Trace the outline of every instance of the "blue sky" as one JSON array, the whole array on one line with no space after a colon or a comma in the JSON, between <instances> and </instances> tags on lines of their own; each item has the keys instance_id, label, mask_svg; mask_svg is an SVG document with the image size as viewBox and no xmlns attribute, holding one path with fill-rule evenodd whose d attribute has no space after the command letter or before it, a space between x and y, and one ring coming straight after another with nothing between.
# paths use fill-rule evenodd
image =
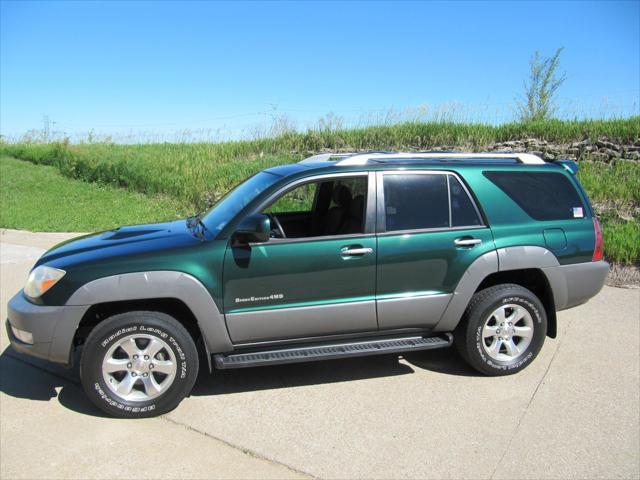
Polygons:
<instances>
[{"instance_id":1,"label":"blue sky","mask_svg":"<svg viewBox=\"0 0 640 480\"><path fill-rule=\"evenodd\" d=\"M640 91L640 2L463 2L243 3L1 2L0 132L9 136L43 126L43 114L55 121L55 129L66 132L167 132L182 129L220 129L230 135L253 127L275 115L285 115L301 128L330 111L347 119L372 117L393 107L396 111L428 104L429 108L456 108L465 116L493 121L509 120L514 98L521 92L530 56L535 50L551 55L557 47L563 47L562 68L569 76L560 93L563 111L589 115L638 113Z\"/></svg>"}]
</instances>

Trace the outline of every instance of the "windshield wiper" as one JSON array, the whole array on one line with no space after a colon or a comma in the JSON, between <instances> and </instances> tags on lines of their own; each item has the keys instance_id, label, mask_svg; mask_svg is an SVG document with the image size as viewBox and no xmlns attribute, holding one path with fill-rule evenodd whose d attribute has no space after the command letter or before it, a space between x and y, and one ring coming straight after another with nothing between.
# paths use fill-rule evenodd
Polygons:
<instances>
[{"instance_id":1,"label":"windshield wiper","mask_svg":"<svg viewBox=\"0 0 640 480\"><path fill-rule=\"evenodd\" d=\"M187 226L197 238L201 241L205 241L205 233L208 229L203 221L202 222L201 216L204 212L199 212L191 216L186 219Z\"/></svg>"}]
</instances>

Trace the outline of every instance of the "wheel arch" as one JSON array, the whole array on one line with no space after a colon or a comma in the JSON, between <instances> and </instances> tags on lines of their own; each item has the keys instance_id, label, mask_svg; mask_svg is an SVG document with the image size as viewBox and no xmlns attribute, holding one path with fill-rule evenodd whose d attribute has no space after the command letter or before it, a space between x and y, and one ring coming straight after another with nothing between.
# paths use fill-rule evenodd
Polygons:
<instances>
[{"instance_id":1,"label":"wheel arch","mask_svg":"<svg viewBox=\"0 0 640 480\"><path fill-rule=\"evenodd\" d=\"M150 298L144 299L109 301L92 305L84 314L76 330L74 338L74 345L79 345L83 343L94 328L103 321L112 316L126 312L137 311L148 311L165 313L171 316L183 325L196 344L202 336L201 332L194 314L184 302L175 298Z\"/></svg>"},{"instance_id":2,"label":"wheel arch","mask_svg":"<svg viewBox=\"0 0 640 480\"><path fill-rule=\"evenodd\" d=\"M475 260L469 267L456 287L450 302L438 323L434 328L435 332L453 331L460 321L472 297L478 290L501 283L515 283L531 290L538 296L545 306L548 322L547 335L554 339L557 334L556 304L552 284L546 272L549 267L556 267L560 264L554 254L545 248L536 246L516 246L503 248L486 253Z\"/></svg>"},{"instance_id":3,"label":"wheel arch","mask_svg":"<svg viewBox=\"0 0 640 480\"><path fill-rule=\"evenodd\" d=\"M99 314L125 311L129 309L149 310L158 309L167 313L172 312L180 316L190 334L201 335L207 354L234 350L227 331L224 317L220 312L211 295L201 282L189 274L175 271L152 271L123 274L105 277L89 282L78 289L67 301L67 305L85 305L90 307L77 324L68 326L72 330L71 335L74 339L80 330L81 325L85 329L101 319Z\"/></svg>"}]
</instances>

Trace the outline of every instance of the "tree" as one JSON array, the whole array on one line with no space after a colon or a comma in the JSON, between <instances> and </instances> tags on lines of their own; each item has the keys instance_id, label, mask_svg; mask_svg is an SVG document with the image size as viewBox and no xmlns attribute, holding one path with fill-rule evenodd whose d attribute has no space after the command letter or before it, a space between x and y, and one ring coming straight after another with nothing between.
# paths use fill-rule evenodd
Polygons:
<instances>
[{"instance_id":1,"label":"tree","mask_svg":"<svg viewBox=\"0 0 640 480\"><path fill-rule=\"evenodd\" d=\"M524 82L524 87L525 91L522 99L517 101L517 111L520 121L525 122L543 120L550 118L555 111L554 100L554 96L566 79L566 73L558 74L557 72L560 58L563 48L558 48L553 56L549 57L542 57L540 52L536 51L530 60L530 72L528 80Z\"/></svg>"}]
</instances>

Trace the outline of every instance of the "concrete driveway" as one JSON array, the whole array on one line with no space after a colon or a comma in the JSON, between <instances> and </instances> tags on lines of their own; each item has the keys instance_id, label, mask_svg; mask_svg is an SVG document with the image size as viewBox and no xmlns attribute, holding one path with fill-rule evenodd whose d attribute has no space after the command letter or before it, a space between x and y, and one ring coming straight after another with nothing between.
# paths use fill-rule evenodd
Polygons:
<instances>
[{"instance_id":1,"label":"concrete driveway","mask_svg":"<svg viewBox=\"0 0 640 480\"><path fill-rule=\"evenodd\" d=\"M453 350L416 353L404 358L389 356L217 372L201 375L193 392L174 412L157 419L126 421L106 418L85 399L75 371L67 371L21 356L11 350L3 328L0 361L0 478L284 478L295 477L352 478L639 478L640 445L640 291L607 287L586 305L559 314L559 338L547 342L535 363L517 376L494 378L480 377L462 363ZM6 302L22 285L34 260L49 246L67 237L63 234L28 234L4 230L0 236L1 270L1 316L6 317Z\"/></svg>"}]
</instances>

